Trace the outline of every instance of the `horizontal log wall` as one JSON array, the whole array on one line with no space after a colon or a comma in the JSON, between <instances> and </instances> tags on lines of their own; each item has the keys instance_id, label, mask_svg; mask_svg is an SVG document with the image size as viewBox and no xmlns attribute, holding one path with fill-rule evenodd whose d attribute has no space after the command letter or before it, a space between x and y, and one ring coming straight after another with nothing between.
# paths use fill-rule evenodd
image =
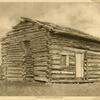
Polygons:
<instances>
[{"instance_id":1,"label":"horizontal log wall","mask_svg":"<svg viewBox=\"0 0 100 100\"><path fill-rule=\"evenodd\" d=\"M2 68L3 72L2 75L4 79L13 80L22 80L23 78L23 58L24 52L20 45L19 41L16 41L12 39L6 42L6 45L4 42L2 45Z\"/></svg>"},{"instance_id":2,"label":"horizontal log wall","mask_svg":"<svg viewBox=\"0 0 100 100\"><path fill-rule=\"evenodd\" d=\"M34 61L34 80L39 81L45 82L49 82L49 61L48 52L46 51L41 51L43 52L39 52L35 53L37 52L33 53Z\"/></svg>"},{"instance_id":3,"label":"horizontal log wall","mask_svg":"<svg viewBox=\"0 0 100 100\"><path fill-rule=\"evenodd\" d=\"M61 47L58 45L50 45L49 48L50 51L49 51L51 59L51 74L50 79L51 77L51 82L55 83L58 82L58 83L60 82L64 83L62 82L68 82L75 79L75 64L76 66L75 59L75 53L65 49L65 47ZM69 57L69 66L63 67L61 64L61 55L65 55Z\"/></svg>"},{"instance_id":4,"label":"horizontal log wall","mask_svg":"<svg viewBox=\"0 0 100 100\"><path fill-rule=\"evenodd\" d=\"M100 81L100 54L95 54L97 53L93 54L95 53L89 53L88 51L87 56L88 61L87 59L88 63L88 71L87 75L89 80L98 81Z\"/></svg>"},{"instance_id":5,"label":"horizontal log wall","mask_svg":"<svg viewBox=\"0 0 100 100\"><path fill-rule=\"evenodd\" d=\"M47 82L48 80L49 75L48 64L48 53L47 34L45 30L43 29L39 30L36 25L32 26L32 24L22 24L21 26L19 25L16 30L15 28L10 35L10 32L5 40L2 41L2 62L3 70L5 78L13 80L18 80L20 79L31 80L29 79L33 80ZM30 41L31 55L31 56L26 55L24 50L23 41L27 41L26 40Z\"/></svg>"},{"instance_id":6,"label":"horizontal log wall","mask_svg":"<svg viewBox=\"0 0 100 100\"><path fill-rule=\"evenodd\" d=\"M48 82L49 80L49 59L48 50L49 52L48 47L48 41L47 43L48 39L47 34L45 31L39 31L38 34L35 34L35 32L33 37L32 35L31 42L31 48L34 64L34 73L33 71L34 75L34 80L44 82Z\"/></svg>"},{"instance_id":7,"label":"horizontal log wall","mask_svg":"<svg viewBox=\"0 0 100 100\"><path fill-rule=\"evenodd\" d=\"M62 73L61 75L61 72L62 71L66 71L63 69L61 69L60 62L60 55L63 54L61 55L66 55L66 54L70 55L69 58L70 59L69 62L70 64L68 65L73 66L72 69L71 69L68 71L72 70L70 71L74 72L74 76L72 80L75 81L74 78L75 80L75 64L76 66L75 61L75 54L78 53L84 53L85 55L86 50L87 52L88 50L87 55L86 57L88 58L85 58L87 62L86 63L86 68L88 69L84 70L84 73L87 75L84 77L88 77L86 79L88 78L88 80L96 80L94 81L98 80L96 81L100 80L100 53L97 51L100 51L100 47L98 43L95 43L91 41L88 41L88 42L83 39L83 40L78 39L76 38L77 39L67 37L51 35L52 39L51 37L51 43L52 45L50 47L50 52L54 57L54 58L58 57L59 58L59 62L58 60L56 61L52 61L57 63L52 65L53 70L55 70L55 68L58 72L55 71L55 74L57 73L58 75L59 76L55 75L53 75L52 82L67 82L69 81L67 77L66 79L67 75L65 75L65 79ZM55 80L53 79L55 76ZM66 72L67 74L68 69ZM60 77L60 75L61 76L61 80ZM85 60L84 63L85 65ZM68 75L71 76L73 75ZM58 77L58 81L57 79Z\"/></svg>"}]
</instances>

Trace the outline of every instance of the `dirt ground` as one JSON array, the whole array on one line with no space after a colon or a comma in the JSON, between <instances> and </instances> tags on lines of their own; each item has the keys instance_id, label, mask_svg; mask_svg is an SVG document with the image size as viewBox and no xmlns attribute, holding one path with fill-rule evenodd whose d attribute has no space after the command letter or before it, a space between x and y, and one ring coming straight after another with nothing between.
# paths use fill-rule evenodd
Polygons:
<instances>
[{"instance_id":1,"label":"dirt ground","mask_svg":"<svg viewBox=\"0 0 100 100\"><path fill-rule=\"evenodd\" d=\"M100 83L93 83L77 84L48 84L40 83L42 84L37 83L27 82L8 82L0 81L0 96L100 96Z\"/></svg>"}]
</instances>

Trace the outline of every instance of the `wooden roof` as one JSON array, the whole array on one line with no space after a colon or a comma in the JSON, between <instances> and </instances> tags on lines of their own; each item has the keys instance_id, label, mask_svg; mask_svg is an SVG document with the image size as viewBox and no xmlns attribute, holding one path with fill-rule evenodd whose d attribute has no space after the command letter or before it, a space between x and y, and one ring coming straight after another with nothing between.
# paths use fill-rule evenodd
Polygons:
<instances>
[{"instance_id":1,"label":"wooden roof","mask_svg":"<svg viewBox=\"0 0 100 100\"><path fill-rule=\"evenodd\" d=\"M67 27L63 27L52 23L39 21L40 20L34 20L27 18L23 17L20 19L23 19L19 22L21 23L18 23L15 27L14 25L13 30L17 29L18 26L22 23L30 22L31 23L36 23L40 26L46 29L53 31L55 33L60 34L71 35L79 37L84 37L82 38L89 39L95 41L100 42L100 38L98 38L89 34L83 32L72 28Z\"/></svg>"}]
</instances>

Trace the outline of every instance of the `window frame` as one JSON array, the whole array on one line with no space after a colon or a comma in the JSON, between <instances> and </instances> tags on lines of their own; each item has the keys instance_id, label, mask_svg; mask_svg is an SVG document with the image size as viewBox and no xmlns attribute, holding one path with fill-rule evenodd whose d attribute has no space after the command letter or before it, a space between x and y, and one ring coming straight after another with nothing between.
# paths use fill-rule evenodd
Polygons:
<instances>
[{"instance_id":1,"label":"window frame","mask_svg":"<svg viewBox=\"0 0 100 100\"><path fill-rule=\"evenodd\" d=\"M65 69L69 68L69 55L61 54L61 66L63 68L67 68ZM64 57L66 58L64 58L65 60L65 61L62 60L63 58ZM64 62L65 64L62 63Z\"/></svg>"}]
</instances>

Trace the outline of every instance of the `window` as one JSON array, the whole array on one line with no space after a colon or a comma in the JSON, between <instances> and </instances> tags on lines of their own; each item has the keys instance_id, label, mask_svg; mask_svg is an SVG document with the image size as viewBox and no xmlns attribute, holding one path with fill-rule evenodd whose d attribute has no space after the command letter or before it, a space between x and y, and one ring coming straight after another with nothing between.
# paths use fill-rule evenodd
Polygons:
<instances>
[{"instance_id":1,"label":"window","mask_svg":"<svg viewBox=\"0 0 100 100\"><path fill-rule=\"evenodd\" d=\"M24 44L25 55L30 55L31 54L30 45L30 41L25 41L23 42Z\"/></svg>"},{"instance_id":2,"label":"window","mask_svg":"<svg viewBox=\"0 0 100 100\"><path fill-rule=\"evenodd\" d=\"M61 65L64 67L69 67L69 56L67 55L61 55Z\"/></svg>"}]
</instances>

